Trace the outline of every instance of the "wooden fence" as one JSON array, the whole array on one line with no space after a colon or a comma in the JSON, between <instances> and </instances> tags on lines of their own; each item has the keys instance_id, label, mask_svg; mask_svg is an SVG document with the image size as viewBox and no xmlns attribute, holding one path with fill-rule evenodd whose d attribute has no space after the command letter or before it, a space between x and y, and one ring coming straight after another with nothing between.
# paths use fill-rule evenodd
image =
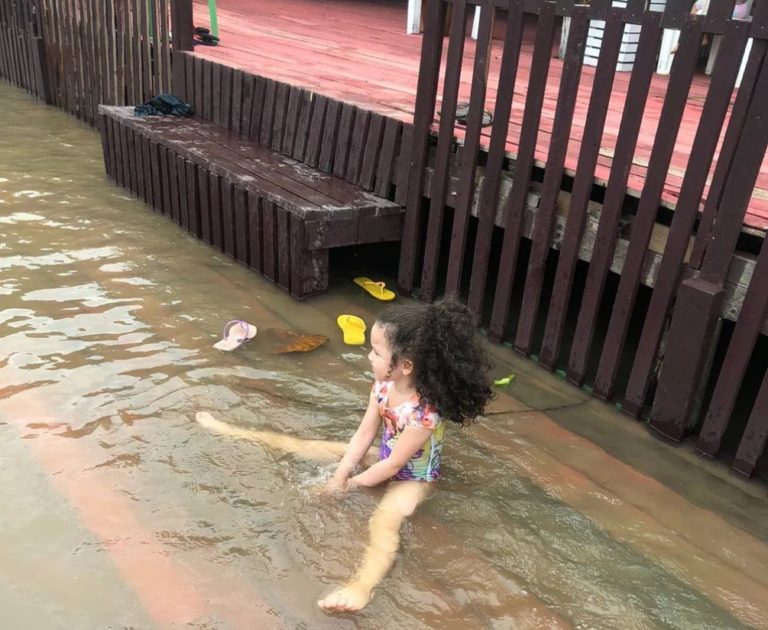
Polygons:
<instances>
[{"instance_id":1,"label":"wooden fence","mask_svg":"<svg viewBox=\"0 0 768 630\"><path fill-rule=\"evenodd\" d=\"M728 293L728 268L750 256L737 250L744 215L768 141L768 63L768 2L757 3L751 23L729 19L735 1L713 2L708 16L689 16L688 0L669 0L663 13L647 11L643 0L629 0L627 8L610 7L610 0L593 0L587 7L565 0L428 0L416 107L412 126L298 87L214 63L183 51L191 48L191 1L171 0L100 2L96 0L0 0L0 75L93 124L97 105L139 103L159 92L172 91L192 103L200 116L283 151L300 154L305 162L404 204L407 210L399 278L400 287L430 301L442 293L464 295L495 341L505 342L603 398L614 400L674 440L694 433L700 452L714 456L725 446L740 473L751 475L764 455L768 425L768 360L764 351L768 305L768 247L750 262L751 278L736 309ZM668 216L663 247L650 265L649 241L661 221L660 198L704 33L723 37L675 211ZM627 180L663 32L667 27L682 31L641 197L634 205L626 203ZM640 35L608 182L595 198L595 170L626 24L640 25ZM589 24L595 18L606 21L575 173L568 178L564 161L571 130ZM536 167L534 153L539 132L554 39L564 16L571 20L545 169ZM457 142L456 111L469 17L477 4L481 9L467 123ZM499 9L507 11L498 85L487 85L490 44ZM537 18L530 72L519 72L526 14ZM482 140L482 113L493 92L491 141ZM733 89L748 39L753 41L740 89ZM287 128L306 130L307 145L285 135ZM523 109L522 125L510 127L512 106ZM763 387L747 385L747 374L757 374ZM508 154L509 133L515 134L516 155ZM708 177L712 180L705 205L700 204ZM452 14L447 38L444 31L449 4Z\"/></svg>"},{"instance_id":2,"label":"wooden fence","mask_svg":"<svg viewBox=\"0 0 768 630\"><path fill-rule=\"evenodd\" d=\"M98 104L139 104L157 94L171 91L172 51L192 49L192 2L177 0L7 0L0 0L0 76L91 124L95 124ZM176 33L176 46L171 44L171 33Z\"/></svg>"},{"instance_id":3,"label":"wooden fence","mask_svg":"<svg viewBox=\"0 0 768 630\"><path fill-rule=\"evenodd\" d=\"M762 248L725 357L713 374L713 353L718 344L727 273L734 258L743 220L768 143L768 64L765 59L768 34L768 2L757 3L752 21L731 20L734 1L712 2L707 16L691 16L689 1L669 0L664 13L646 10L644 0L629 0L627 8L612 7L608 0L577 6L572 2L428 0L415 117L399 282L406 291L419 287L422 299L433 299L442 285L445 293L467 295L471 308L482 317L489 316L489 336L498 341L509 340L519 352L535 356L546 369L564 369L568 379L579 386L587 381L598 396L622 401L625 412L638 416L647 412L652 427L675 440L698 431L700 452L717 455L727 430L730 444L737 444L736 469L751 475L765 447L768 430L768 375L755 401L746 426L732 414L748 364L762 374L768 363L766 355L753 357L768 307L768 248ZM685 174L647 306L637 304L652 233L659 220L662 190L705 33L723 38ZM625 25L639 24L640 34L610 174L599 211L599 223L588 266L578 260L592 197L599 149ZM643 189L635 209L626 204L627 180L664 28L681 31ZM606 21L559 253L551 250L560 194L564 186L564 162L582 70L589 21L597 19ZM534 157L558 17L570 17L570 31L542 182L534 183ZM459 161L455 160L454 130L466 31L475 4L482 8L473 67L468 118ZM492 87L495 93L494 119L487 155L481 149L481 124L486 98L490 43L497 7L508 10L499 83ZM500 253L494 258L493 233L509 134L516 134L512 188L504 202ZM528 84L517 85L525 14L538 15ZM631 233L616 287L606 290L619 239L620 221L631 212ZM530 238L523 235L528 196L535 185L541 193ZM746 69L726 126L726 118L748 38L753 38ZM514 96L524 94L522 124L514 130L509 123ZM454 212L445 213L450 173L459 174ZM699 208L710 168L714 179L702 212ZM470 231L472 203L478 196L477 221ZM449 37L443 38L448 6L452 8ZM430 165L434 174L427 191L423 171ZM712 161L724 126L725 136L716 164ZM619 387L618 372L626 364L630 374ZM432 132L438 101L440 106L437 140ZM715 384L711 399L706 390L711 378ZM686 253L693 238L693 254L686 263ZM478 167L483 172L482 187L478 192Z\"/></svg>"}]
</instances>

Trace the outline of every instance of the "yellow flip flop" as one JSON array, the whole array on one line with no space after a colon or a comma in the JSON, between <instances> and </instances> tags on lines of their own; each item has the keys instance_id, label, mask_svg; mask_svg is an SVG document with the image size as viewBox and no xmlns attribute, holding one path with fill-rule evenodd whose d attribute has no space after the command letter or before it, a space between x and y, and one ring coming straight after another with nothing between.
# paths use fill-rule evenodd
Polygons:
<instances>
[{"instance_id":1,"label":"yellow flip flop","mask_svg":"<svg viewBox=\"0 0 768 630\"><path fill-rule=\"evenodd\" d=\"M375 298L384 301L389 301L394 299L396 295L393 291L385 288L385 282L376 282L366 277L357 277L352 280Z\"/></svg>"},{"instance_id":2,"label":"yellow flip flop","mask_svg":"<svg viewBox=\"0 0 768 630\"><path fill-rule=\"evenodd\" d=\"M343 340L346 345L361 345L365 343L365 338L366 324L362 319L356 316L344 314L337 317L337 322L343 333Z\"/></svg>"}]
</instances>

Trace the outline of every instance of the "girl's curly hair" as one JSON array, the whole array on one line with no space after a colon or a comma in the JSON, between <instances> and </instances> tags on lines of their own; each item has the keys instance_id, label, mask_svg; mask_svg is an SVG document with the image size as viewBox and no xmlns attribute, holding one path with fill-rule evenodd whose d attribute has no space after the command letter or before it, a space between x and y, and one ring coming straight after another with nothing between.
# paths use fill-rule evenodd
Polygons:
<instances>
[{"instance_id":1,"label":"girl's curly hair","mask_svg":"<svg viewBox=\"0 0 768 630\"><path fill-rule=\"evenodd\" d=\"M484 411L486 404L493 396L487 374L492 365L480 342L472 315L465 305L454 299L446 299L432 304L412 304L391 306L383 311L377 318L392 351L392 366L402 359L409 359L413 364L414 385L424 403L432 405L442 417L463 425L468 424Z\"/></svg>"}]
</instances>

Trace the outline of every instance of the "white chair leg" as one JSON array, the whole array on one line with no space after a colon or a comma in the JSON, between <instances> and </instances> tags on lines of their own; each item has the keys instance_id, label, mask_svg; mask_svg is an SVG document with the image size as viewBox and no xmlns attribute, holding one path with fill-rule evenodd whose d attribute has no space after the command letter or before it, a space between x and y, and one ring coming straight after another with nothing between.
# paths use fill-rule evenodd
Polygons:
<instances>
[{"instance_id":1,"label":"white chair leg","mask_svg":"<svg viewBox=\"0 0 768 630\"><path fill-rule=\"evenodd\" d=\"M708 55L707 62L705 70L705 75L711 75L712 73L717 55L718 54L722 39L722 35L714 35L712 41Z\"/></svg>"},{"instance_id":2,"label":"white chair leg","mask_svg":"<svg viewBox=\"0 0 768 630\"><path fill-rule=\"evenodd\" d=\"M672 51L678 44L681 31L673 29L665 29L662 38L657 66L657 73L662 74L670 74L672 64L674 57Z\"/></svg>"},{"instance_id":3,"label":"white chair leg","mask_svg":"<svg viewBox=\"0 0 768 630\"><path fill-rule=\"evenodd\" d=\"M481 10L478 4L475 9L472 28L471 33L471 38L477 40L479 31L480 15Z\"/></svg>"},{"instance_id":4,"label":"white chair leg","mask_svg":"<svg viewBox=\"0 0 768 630\"><path fill-rule=\"evenodd\" d=\"M421 26L421 16L422 0L409 0L408 3L407 13L406 34L416 34L420 32Z\"/></svg>"},{"instance_id":5,"label":"white chair leg","mask_svg":"<svg viewBox=\"0 0 768 630\"><path fill-rule=\"evenodd\" d=\"M743 76L752 47L753 39L749 38L747 42L739 71L737 77L735 84L735 87L740 87Z\"/></svg>"}]
</instances>

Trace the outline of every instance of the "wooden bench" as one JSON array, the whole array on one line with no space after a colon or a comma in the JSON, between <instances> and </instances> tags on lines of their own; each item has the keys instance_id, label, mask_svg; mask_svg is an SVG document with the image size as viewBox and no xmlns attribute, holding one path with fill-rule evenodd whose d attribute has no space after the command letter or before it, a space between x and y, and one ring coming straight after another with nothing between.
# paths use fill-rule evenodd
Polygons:
<instances>
[{"instance_id":1,"label":"wooden bench","mask_svg":"<svg viewBox=\"0 0 768 630\"><path fill-rule=\"evenodd\" d=\"M299 299L326 290L329 277L329 250L335 247L401 240L403 210L400 205L386 200L342 179L316 169L201 118L136 117L132 107L99 106L99 116L106 171L110 177L202 240L273 281Z\"/></svg>"}]
</instances>

